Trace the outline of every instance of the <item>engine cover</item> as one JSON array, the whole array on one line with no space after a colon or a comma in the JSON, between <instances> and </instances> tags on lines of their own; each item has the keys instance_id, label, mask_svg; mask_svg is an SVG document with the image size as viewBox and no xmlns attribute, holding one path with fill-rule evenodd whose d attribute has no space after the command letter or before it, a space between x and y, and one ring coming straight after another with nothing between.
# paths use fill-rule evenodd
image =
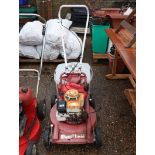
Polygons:
<instances>
[{"instance_id":1,"label":"engine cover","mask_svg":"<svg viewBox=\"0 0 155 155\"><path fill-rule=\"evenodd\" d=\"M83 109L84 101L84 95L83 93L79 93L76 89L71 89L67 91L64 96L65 100L67 104L67 113L81 113L82 109Z\"/></svg>"},{"instance_id":2,"label":"engine cover","mask_svg":"<svg viewBox=\"0 0 155 155\"><path fill-rule=\"evenodd\" d=\"M86 117L84 117L85 113L83 106L84 106L84 93L80 93L75 89L69 89L64 95L64 100L62 101L58 101L57 106L57 111L56 116L58 121L65 121L72 124L78 124L84 121L85 119L86 121Z\"/></svg>"}]
</instances>

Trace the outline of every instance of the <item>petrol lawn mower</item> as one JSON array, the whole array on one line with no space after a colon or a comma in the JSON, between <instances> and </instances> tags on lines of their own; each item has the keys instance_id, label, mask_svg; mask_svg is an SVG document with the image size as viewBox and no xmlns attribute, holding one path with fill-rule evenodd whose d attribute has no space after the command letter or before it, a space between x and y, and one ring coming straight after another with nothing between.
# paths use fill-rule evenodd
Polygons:
<instances>
[{"instance_id":1,"label":"petrol lawn mower","mask_svg":"<svg viewBox=\"0 0 155 155\"><path fill-rule=\"evenodd\" d=\"M19 90L19 155L36 155L37 153L36 143L38 140L40 136L41 132L41 126L40 121L42 121L44 119L46 111L46 104L45 99L39 102L37 100L38 92L40 81L41 72L42 70L43 54L45 42L45 36L46 30L45 32L46 25L45 23L43 30L44 31L43 34L43 43L42 52L40 60L40 66L39 70L33 69L19 69L19 72L25 73L26 72L37 74L37 83L35 96L33 95L32 90L30 87L20 87ZM43 19L40 15L34 14L28 14L24 13L26 14L20 14L20 16L36 16L39 18ZM34 74L33 76L30 77L34 77ZM22 77L24 76L19 76Z\"/></svg>"},{"instance_id":2,"label":"petrol lawn mower","mask_svg":"<svg viewBox=\"0 0 155 155\"><path fill-rule=\"evenodd\" d=\"M67 58L65 50L63 33L61 39L62 39L62 43L64 54L64 59L65 63L59 64L55 70L54 76L54 80L56 84L57 95L53 95L51 101L51 105L50 116L51 124L45 128L43 135L43 139L44 145L48 150L52 144L90 144L95 143L97 147L102 146L101 131L97 126L96 122L95 100L90 93L90 83L92 79L93 75L93 71L89 64L82 62L83 58L87 30L89 19L89 11L86 5L62 5L59 10L58 17L61 22L61 12L62 8L67 7L67 8L72 7L79 7L77 8L84 7L87 11L87 17L85 31L82 45L81 46L81 51L80 62L73 62L67 63Z\"/></svg>"}]
</instances>

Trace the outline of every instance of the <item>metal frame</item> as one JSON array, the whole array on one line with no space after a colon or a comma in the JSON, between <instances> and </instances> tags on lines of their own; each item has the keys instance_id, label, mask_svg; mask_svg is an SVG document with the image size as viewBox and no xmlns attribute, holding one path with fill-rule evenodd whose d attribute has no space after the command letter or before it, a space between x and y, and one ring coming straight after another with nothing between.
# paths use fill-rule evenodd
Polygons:
<instances>
[{"instance_id":1,"label":"metal frame","mask_svg":"<svg viewBox=\"0 0 155 155\"><path fill-rule=\"evenodd\" d=\"M42 20L43 22L44 20L45 25L44 23L45 33L43 36L43 40L41 53L40 64L39 70L35 69L19 69L19 72L33 72L37 73L37 78L38 76L37 80L36 93L36 99L38 95L39 86L40 82L40 78L41 74L43 61L43 57L45 45L46 30L47 25L46 24L46 20L44 18L37 14L27 13L20 13L19 16L35 16Z\"/></svg>"},{"instance_id":2,"label":"metal frame","mask_svg":"<svg viewBox=\"0 0 155 155\"><path fill-rule=\"evenodd\" d=\"M85 5L62 5L62 7L61 5L59 9L58 16L59 20L63 19L61 17L61 12L62 8L74 8L78 7L85 8L87 12L87 17L85 29L84 36L82 44L82 51L80 59L80 65L82 63L84 51L86 39L87 31L89 20L89 10L87 6ZM65 63L66 68L68 68L67 60L65 48L63 34L61 33L62 44L64 53L64 57ZM63 28L62 24L61 26L61 30Z\"/></svg>"},{"instance_id":3,"label":"metal frame","mask_svg":"<svg viewBox=\"0 0 155 155\"><path fill-rule=\"evenodd\" d=\"M40 75L38 70L34 69L19 69L19 72L32 72L37 73L37 79L36 92L36 97L37 99L39 85L40 79ZM20 75L20 77L21 77L21 76Z\"/></svg>"}]
</instances>

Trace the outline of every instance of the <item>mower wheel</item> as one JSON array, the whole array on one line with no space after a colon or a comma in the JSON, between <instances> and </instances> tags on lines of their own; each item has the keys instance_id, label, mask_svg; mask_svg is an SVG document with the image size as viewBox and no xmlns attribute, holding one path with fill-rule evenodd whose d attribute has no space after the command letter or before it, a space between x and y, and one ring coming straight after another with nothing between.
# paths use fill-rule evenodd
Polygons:
<instances>
[{"instance_id":1,"label":"mower wheel","mask_svg":"<svg viewBox=\"0 0 155 155\"><path fill-rule=\"evenodd\" d=\"M55 105L57 97L57 95L52 95L51 100L51 108Z\"/></svg>"},{"instance_id":2,"label":"mower wheel","mask_svg":"<svg viewBox=\"0 0 155 155\"><path fill-rule=\"evenodd\" d=\"M37 115L40 121L41 121L45 118L46 112L46 104L45 100L42 100L38 103L37 108Z\"/></svg>"},{"instance_id":3,"label":"mower wheel","mask_svg":"<svg viewBox=\"0 0 155 155\"><path fill-rule=\"evenodd\" d=\"M51 128L50 127L46 127L43 133L43 142L44 146L48 151L50 148L51 144L50 140L50 136Z\"/></svg>"},{"instance_id":4,"label":"mower wheel","mask_svg":"<svg viewBox=\"0 0 155 155\"><path fill-rule=\"evenodd\" d=\"M102 146L102 141L101 128L97 127L94 129L95 139L95 146L98 148Z\"/></svg>"},{"instance_id":5,"label":"mower wheel","mask_svg":"<svg viewBox=\"0 0 155 155\"><path fill-rule=\"evenodd\" d=\"M95 98L91 95L93 94L90 94L89 101L89 102L92 108L93 107L95 110Z\"/></svg>"},{"instance_id":6,"label":"mower wheel","mask_svg":"<svg viewBox=\"0 0 155 155\"><path fill-rule=\"evenodd\" d=\"M37 148L35 143L29 143L29 144L25 153L25 155L38 155Z\"/></svg>"}]
</instances>

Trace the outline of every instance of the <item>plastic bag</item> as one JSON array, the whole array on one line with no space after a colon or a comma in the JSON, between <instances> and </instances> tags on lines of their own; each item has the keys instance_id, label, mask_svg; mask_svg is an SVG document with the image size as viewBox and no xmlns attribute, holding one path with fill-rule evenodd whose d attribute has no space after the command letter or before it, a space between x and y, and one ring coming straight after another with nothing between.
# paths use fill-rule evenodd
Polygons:
<instances>
[{"instance_id":1,"label":"plastic bag","mask_svg":"<svg viewBox=\"0 0 155 155\"><path fill-rule=\"evenodd\" d=\"M65 38L66 36L67 38L68 31L70 30L68 30L72 23L73 22L66 19L62 19L62 24L64 27L63 26L61 30L61 23L59 19L50 19L52 20L48 20L47 22L47 26L46 41L47 43L51 43L56 45L60 45L61 47L61 31Z\"/></svg>"},{"instance_id":2,"label":"plastic bag","mask_svg":"<svg viewBox=\"0 0 155 155\"><path fill-rule=\"evenodd\" d=\"M46 42L45 46L44 51L43 55L44 53L43 58L43 59L48 60L53 60L58 58L56 57L58 57L60 52L59 49L60 48L54 48L51 44L47 44ZM41 58L42 45L38 45L36 48L39 55Z\"/></svg>"},{"instance_id":3,"label":"plastic bag","mask_svg":"<svg viewBox=\"0 0 155 155\"><path fill-rule=\"evenodd\" d=\"M19 55L22 56L30 58L39 59L40 57L36 49L36 46L28 46L20 44L19 45Z\"/></svg>"},{"instance_id":4,"label":"plastic bag","mask_svg":"<svg viewBox=\"0 0 155 155\"><path fill-rule=\"evenodd\" d=\"M23 44L24 45L38 45L42 44L43 37L42 35L43 23L42 23L39 21L34 21L32 22L27 22L23 27L20 32L19 37L19 42Z\"/></svg>"},{"instance_id":5,"label":"plastic bag","mask_svg":"<svg viewBox=\"0 0 155 155\"><path fill-rule=\"evenodd\" d=\"M79 38L75 32L71 31L69 31L67 36L69 36L64 40L65 44L65 49L67 57L67 59L77 59L80 55L82 51L82 42L80 38ZM63 58L64 56L64 51L62 50L61 49L60 53Z\"/></svg>"}]
</instances>

